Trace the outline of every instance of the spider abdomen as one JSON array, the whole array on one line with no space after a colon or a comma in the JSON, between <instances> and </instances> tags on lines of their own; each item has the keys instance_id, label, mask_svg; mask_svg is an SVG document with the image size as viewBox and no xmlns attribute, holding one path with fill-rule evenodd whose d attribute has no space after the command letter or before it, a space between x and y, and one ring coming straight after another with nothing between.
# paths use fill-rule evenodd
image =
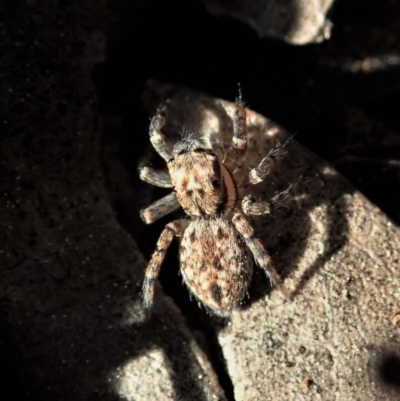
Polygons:
<instances>
[{"instance_id":1,"label":"spider abdomen","mask_svg":"<svg viewBox=\"0 0 400 401\"><path fill-rule=\"evenodd\" d=\"M196 219L189 224L182 236L180 254L181 273L186 284L191 293L202 303L213 312L223 316L229 314L234 305L243 298L247 291L252 275L253 266L251 257L249 257L247 249L241 236L229 220L222 218L213 218L211 219Z\"/></svg>"}]
</instances>

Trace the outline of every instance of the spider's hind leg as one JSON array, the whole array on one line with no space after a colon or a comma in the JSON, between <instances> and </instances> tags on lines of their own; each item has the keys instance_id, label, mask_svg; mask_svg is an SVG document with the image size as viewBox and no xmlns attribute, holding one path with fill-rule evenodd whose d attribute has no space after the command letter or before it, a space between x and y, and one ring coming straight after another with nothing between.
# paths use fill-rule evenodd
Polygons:
<instances>
[{"instance_id":1,"label":"spider's hind leg","mask_svg":"<svg viewBox=\"0 0 400 401\"><path fill-rule=\"evenodd\" d=\"M154 287L155 281L159 275L160 269L166 253L174 237L180 234L184 228L184 223L180 219L167 224L161 234L157 242L156 248L145 271L145 276L142 289L143 305L144 309L150 310L152 308L154 296Z\"/></svg>"},{"instance_id":2,"label":"spider's hind leg","mask_svg":"<svg viewBox=\"0 0 400 401\"><path fill-rule=\"evenodd\" d=\"M289 297L289 293L285 286L283 285L282 280L273 266L271 259L261 242L256 236L253 228L242 213L238 212L233 216L232 221L236 228L243 238L246 244L252 253L257 265L262 268L271 281L273 285L277 287L286 297Z\"/></svg>"}]
</instances>

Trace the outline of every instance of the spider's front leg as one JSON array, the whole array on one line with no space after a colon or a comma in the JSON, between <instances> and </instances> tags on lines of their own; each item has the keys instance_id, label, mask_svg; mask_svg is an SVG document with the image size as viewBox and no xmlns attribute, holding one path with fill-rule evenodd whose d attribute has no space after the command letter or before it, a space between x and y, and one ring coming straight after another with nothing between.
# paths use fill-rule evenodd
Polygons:
<instances>
[{"instance_id":1,"label":"spider's front leg","mask_svg":"<svg viewBox=\"0 0 400 401\"><path fill-rule=\"evenodd\" d=\"M252 215L259 216L266 215L270 214L272 210L276 210L283 206L286 206L287 202L292 198L291 191L292 186L290 185L286 190L281 192L276 195L269 201L256 201L252 195L248 195L244 197L241 204L243 212L247 215Z\"/></svg>"},{"instance_id":2,"label":"spider's front leg","mask_svg":"<svg viewBox=\"0 0 400 401\"><path fill-rule=\"evenodd\" d=\"M151 121L149 130L150 140L154 148L166 162L173 160L172 145L163 134L162 129L165 123L165 117L166 105L164 104L157 109L157 112ZM176 197L175 193L170 193L152 204L148 207L141 210L140 214L142 219L145 223L150 224L179 208L180 205ZM144 181L155 186L165 188L172 188L173 186L171 182L170 173L166 170L157 170L148 166L147 167L143 161L138 168L140 178Z\"/></svg>"},{"instance_id":3,"label":"spider's front leg","mask_svg":"<svg viewBox=\"0 0 400 401\"><path fill-rule=\"evenodd\" d=\"M156 248L145 271L145 276L142 289L143 303L143 307L148 310L152 308L154 295L154 287L155 281L159 275L160 269L166 253L174 237L182 233L184 226L184 222L180 220L176 220L167 224L160 236L157 242Z\"/></svg>"},{"instance_id":4,"label":"spider's front leg","mask_svg":"<svg viewBox=\"0 0 400 401\"><path fill-rule=\"evenodd\" d=\"M234 122L234 131L232 139L231 147L229 150L225 160L224 159L224 164L228 169L233 170L237 161L241 159L245 155L247 147L247 140L248 142L247 134L246 109L244 103L242 99L242 94L239 86L239 95L236 101L236 108Z\"/></svg>"},{"instance_id":5,"label":"spider's front leg","mask_svg":"<svg viewBox=\"0 0 400 401\"><path fill-rule=\"evenodd\" d=\"M277 160L280 157L285 153L284 149L288 141L283 143L277 143L269 152L266 157L263 158L257 167L250 170L249 175L249 182L254 185L262 182L269 173Z\"/></svg>"},{"instance_id":6,"label":"spider's front leg","mask_svg":"<svg viewBox=\"0 0 400 401\"><path fill-rule=\"evenodd\" d=\"M173 158L172 150L173 146L167 139L162 130L165 124L166 120L165 116L167 105L163 104L159 106L155 115L151 121L149 130L150 140L154 148L161 157L167 162Z\"/></svg>"},{"instance_id":7,"label":"spider's front leg","mask_svg":"<svg viewBox=\"0 0 400 401\"><path fill-rule=\"evenodd\" d=\"M255 231L246 218L242 213L239 212L234 214L232 221L237 230L241 235L253 255L257 265L262 268L271 281L285 296L289 297L289 293L285 286L284 286L280 277L273 266L271 259L261 242L255 235Z\"/></svg>"},{"instance_id":8,"label":"spider's front leg","mask_svg":"<svg viewBox=\"0 0 400 401\"><path fill-rule=\"evenodd\" d=\"M144 165L140 165L138 169L139 176L141 180L147 183L158 187L165 188L172 188L173 186L171 182L170 176L168 170L157 170L151 167Z\"/></svg>"}]
</instances>

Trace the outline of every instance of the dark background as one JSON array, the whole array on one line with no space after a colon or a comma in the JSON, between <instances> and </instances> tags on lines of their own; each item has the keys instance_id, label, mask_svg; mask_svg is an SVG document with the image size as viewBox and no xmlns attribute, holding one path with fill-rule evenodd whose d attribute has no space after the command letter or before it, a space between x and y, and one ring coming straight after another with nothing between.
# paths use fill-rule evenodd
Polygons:
<instances>
[{"instance_id":1,"label":"dark background","mask_svg":"<svg viewBox=\"0 0 400 401\"><path fill-rule=\"evenodd\" d=\"M392 63L386 61L400 56L400 2L395 0L375 1L335 1L328 15L333 24L331 39L319 44L297 46L271 39L260 39L254 31L246 25L233 19L211 15L200 1L173 0L168 2L152 1L113 3L115 18L110 31L107 60L96 68L93 74L98 90L99 104L102 115L120 123L118 130L113 127L107 131L121 139L121 159L130 172L133 186L137 185L136 162L148 141L147 133L149 117L143 109L140 98L148 78L185 85L228 100L234 100L237 93L237 83L241 82L245 99L249 107L276 121L285 128L297 133L296 140L323 158L329 161L362 192L392 218L396 223L400 223L400 149L398 100L400 92L400 65L398 60Z\"/></svg>"}]
</instances>

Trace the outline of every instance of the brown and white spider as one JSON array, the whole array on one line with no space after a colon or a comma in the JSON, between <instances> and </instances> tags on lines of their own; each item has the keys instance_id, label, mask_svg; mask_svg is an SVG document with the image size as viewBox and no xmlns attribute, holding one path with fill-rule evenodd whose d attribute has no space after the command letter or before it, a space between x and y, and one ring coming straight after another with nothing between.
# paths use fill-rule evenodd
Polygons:
<instances>
[{"instance_id":1,"label":"brown and white spider","mask_svg":"<svg viewBox=\"0 0 400 401\"><path fill-rule=\"evenodd\" d=\"M146 269L143 287L143 305L146 310L152 308L154 293L154 286L167 250L175 236L181 237L180 244L180 269L183 279L189 290L207 310L221 316L228 316L235 305L246 295L253 272L253 256L257 265L263 269L274 285L287 295L287 291L272 264L268 254L260 241L256 236L247 216L268 214L288 197L288 190L277 195L269 201L258 202L249 194L240 201L238 197L238 187L241 183L236 181L233 174L237 162L246 154L247 142L246 109L239 89L239 96L236 100L236 110L234 122L234 130L230 149L224 153L218 143L208 143L192 134L183 136L174 146L168 141L162 130L165 123L166 104L161 105L152 119L149 130L150 140L154 148L167 163L168 171L159 171L147 166L140 168L139 173L142 180L158 187L173 188L172 192L141 211L141 216L145 223L149 224L175 210L181 206L190 218L169 222L159 237L156 248ZM257 184L263 181L269 172L276 159L282 152L284 144L277 144L259 164L256 168L251 169L248 175L249 184Z\"/></svg>"}]
</instances>

